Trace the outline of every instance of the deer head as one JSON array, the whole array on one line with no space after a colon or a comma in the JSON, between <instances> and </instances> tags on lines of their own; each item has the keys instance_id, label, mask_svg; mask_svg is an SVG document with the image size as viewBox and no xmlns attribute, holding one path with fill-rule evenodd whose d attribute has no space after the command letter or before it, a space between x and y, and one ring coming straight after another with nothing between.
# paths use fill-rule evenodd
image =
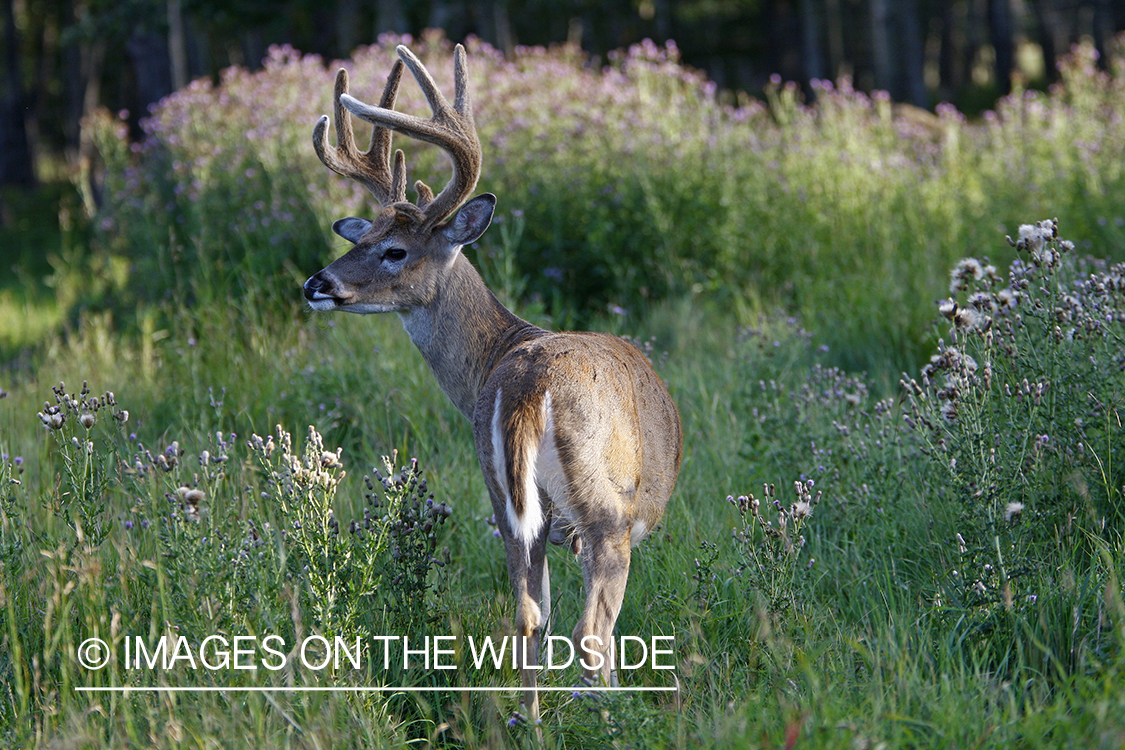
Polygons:
<instances>
[{"instance_id":1,"label":"deer head","mask_svg":"<svg viewBox=\"0 0 1125 750\"><path fill-rule=\"evenodd\" d=\"M354 248L306 281L303 292L312 309L366 313L403 312L428 304L442 283L442 269L449 269L462 246L478 239L490 225L496 198L484 193L457 209L473 191L480 174L481 154L468 93L465 50L460 44L455 49L455 98L451 107L424 66L407 47L396 48L401 59L394 64L378 107L366 104L348 95L349 81L346 69L337 72L334 95L336 147L325 142L329 117L321 117L314 128L313 141L317 156L332 170L365 186L383 207L374 220L352 217L336 220L332 230L354 244ZM416 203L407 201L405 157L401 149L391 153L392 130L437 145L449 154L453 167L452 179L438 195L420 180L415 183ZM433 117L425 119L396 112L394 108L404 65L409 68L429 103ZM370 147L365 153L357 150L350 114L374 124Z\"/></svg>"}]
</instances>

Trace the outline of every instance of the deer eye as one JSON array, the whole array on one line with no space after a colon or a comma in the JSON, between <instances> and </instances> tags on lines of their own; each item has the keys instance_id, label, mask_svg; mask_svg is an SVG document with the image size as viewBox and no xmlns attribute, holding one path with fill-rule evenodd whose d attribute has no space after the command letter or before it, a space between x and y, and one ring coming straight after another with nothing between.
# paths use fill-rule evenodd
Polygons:
<instances>
[{"instance_id":1,"label":"deer eye","mask_svg":"<svg viewBox=\"0 0 1125 750\"><path fill-rule=\"evenodd\" d=\"M400 261L406 257L407 253L404 249L397 248L386 250L382 257L383 260Z\"/></svg>"}]
</instances>

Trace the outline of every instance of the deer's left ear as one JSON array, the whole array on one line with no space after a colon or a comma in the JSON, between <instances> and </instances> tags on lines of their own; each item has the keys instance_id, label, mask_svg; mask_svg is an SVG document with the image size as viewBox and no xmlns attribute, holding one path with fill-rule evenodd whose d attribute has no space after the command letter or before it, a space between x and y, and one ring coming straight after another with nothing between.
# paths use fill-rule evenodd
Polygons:
<instances>
[{"instance_id":1,"label":"deer's left ear","mask_svg":"<svg viewBox=\"0 0 1125 750\"><path fill-rule=\"evenodd\" d=\"M474 198L463 205L455 216L442 230L444 236L452 245L465 245L476 241L486 230L491 222L496 202L496 197L488 192Z\"/></svg>"},{"instance_id":2,"label":"deer's left ear","mask_svg":"<svg viewBox=\"0 0 1125 750\"><path fill-rule=\"evenodd\" d=\"M350 241L354 244L358 243L363 236L372 226L371 222L364 219L353 217L349 217L335 221L332 227L333 231L340 236Z\"/></svg>"}]
</instances>

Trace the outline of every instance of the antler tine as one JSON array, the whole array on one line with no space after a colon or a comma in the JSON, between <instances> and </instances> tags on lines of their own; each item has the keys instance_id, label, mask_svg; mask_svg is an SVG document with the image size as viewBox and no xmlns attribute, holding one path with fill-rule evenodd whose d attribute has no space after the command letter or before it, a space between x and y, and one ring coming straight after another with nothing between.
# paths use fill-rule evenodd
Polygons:
<instances>
[{"instance_id":1,"label":"antler tine","mask_svg":"<svg viewBox=\"0 0 1125 750\"><path fill-rule=\"evenodd\" d=\"M434 197L432 190L426 183L421 180L417 180L415 183L415 190L418 195L418 206L424 209L427 205L433 201Z\"/></svg>"},{"instance_id":2,"label":"antler tine","mask_svg":"<svg viewBox=\"0 0 1125 750\"><path fill-rule=\"evenodd\" d=\"M432 226L449 216L472 193L480 174L481 154L473 117L469 92L465 49L459 44L455 49L455 104L451 107L422 63L408 48L400 45L397 49L402 62L408 67L422 90L432 111L432 118L426 119L398 112L386 107L373 107L343 93L340 102L353 114L377 126L397 131L419 140L437 145L448 153L453 163L453 177L444 189L431 200L432 192L424 183L415 183L419 194L419 206L426 213L426 223Z\"/></svg>"},{"instance_id":3,"label":"antler tine","mask_svg":"<svg viewBox=\"0 0 1125 750\"><path fill-rule=\"evenodd\" d=\"M377 126L373 130L369 150L361 154L356 147L350 114L340 100L349 97L349 78L346 70L342 68L337 73L334 90L334 110L337 147L332 147L325 141L329 117L323 115L315 125L313 133L313 146L320 160L332 170L363 185L384 205L405 200L405 161L398 152L392 170L390 161L392 132L386 128ZM380 100L380 106L389 110L393 109L396 100L404 66L402 61L395 61Z\"/></svg>"},{"instance_id":4,"label":"antler tine","mask_svg":"<svg viewBox=\"0 0 1125 750\"><path fill-rule=\"evenodd\" d=\"M405 157L404 152L400 149L395 149L394 164L392 175L392 190L394 197L394 202L399 202L406 201L406 174ZM376 128L375 130L387 133L387 139L389 144L390 136L390 131L382 128Z\"/></svg>"}]
</instances>

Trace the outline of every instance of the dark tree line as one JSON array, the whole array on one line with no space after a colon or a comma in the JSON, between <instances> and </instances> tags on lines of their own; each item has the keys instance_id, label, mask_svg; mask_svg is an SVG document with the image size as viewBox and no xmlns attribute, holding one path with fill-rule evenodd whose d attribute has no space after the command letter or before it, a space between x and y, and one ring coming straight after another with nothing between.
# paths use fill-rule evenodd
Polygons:
<instances>
[{"instance_id":1,"label":"dark tree line","mask_svg":"<svg viewBox=\"0 0 1125 750\"><path fill-rule=\"evenodd\" d=\"M597 56L646 38L676 41L685 62L703 70L722 88L758 91L774 73L806 84L811 79L851 76L859 88L888 90L894 99L926 108L940 99L957 101L973 91L992 99L1009 91L1013 75L1038 76L1031 84L1050 83L1055 59L1082 35L1092 39L1107 60L1110 37L1125 26L1125 2L1117 0L487 0L3 0L3 70L0 86L0 184L31 185L35 180L35 161L45 154L63 154L71 168L80 168L92 151L81 125L82 115L98 105L131 112L134 126L150 105L198 76L213 76L229 64L256 66L271 43L284 43L331 58L345 57L355 46L373 41L380 32L417 33L426 28L441 28L454 40L473 33L509 54L518 45L541 45L569 41ZM1043 64L1040 71L1027 71L1019 51L1039 50Z\"/></svg>"}]
</instances>

